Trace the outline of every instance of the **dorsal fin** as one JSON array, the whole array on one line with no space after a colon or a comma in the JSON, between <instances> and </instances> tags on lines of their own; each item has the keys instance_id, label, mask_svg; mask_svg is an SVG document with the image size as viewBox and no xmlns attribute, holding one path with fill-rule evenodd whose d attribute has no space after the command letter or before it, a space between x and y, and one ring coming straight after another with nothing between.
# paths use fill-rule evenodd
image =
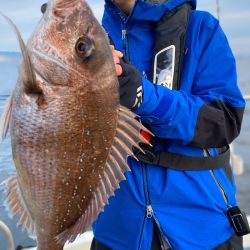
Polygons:
<instances>
[{"instance_id":1,"label":"dorsal fin","mask_svg":"<svg viewBox=\"0 0 250 250\"><path fill-rule=\"evenodd\" d=\"M63 244L68 240L71 242L74 241L78 234L83 233L98 216L99 212L103 211L105 205L108 204L108 198L113 195L115 190L119 187L119 182L126 179L124 173L130 171L130 169L127 163L127 156L134 156L132 150L134 146L138 147L139 142L149 143L146 141L140 133L141 130L148 131L142 124L135 119L136 115L131 112L127 109L123 107L120 107L119 114L119 119L117 123L116 136L113 144L110 151L103 173L100 177L99 185L93 194L92 198L87 209L84 213L73 226L67 229L56 237L57 241Z\"/></svg>"},{"instance_id":2,"label":"dorsal fin","mask_svg":"<svg viewBox=\"0 0 250 250\"><path fill-rule=\"evenodd\" d=\"M6 137L8 131L11 114L13 101L13 95L11 95L8 99L3 113L1 118L0 125L0 129L2 137L2 139L3 141Z\"/></svg>"}]
</instances>

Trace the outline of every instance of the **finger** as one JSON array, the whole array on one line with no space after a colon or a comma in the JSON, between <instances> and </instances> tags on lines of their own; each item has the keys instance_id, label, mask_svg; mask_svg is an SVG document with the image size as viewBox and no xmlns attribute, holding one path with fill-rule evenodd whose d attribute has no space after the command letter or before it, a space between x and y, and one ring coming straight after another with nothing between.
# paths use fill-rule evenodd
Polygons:
<instances>
[{"instance_id":1,"label":"finger","mask_svg":"<svg viewBox=\"0 0 250 250\"><path fill-rule=\"evenodd\" d=\"M113 59L115 64L119 64L120 62L120 58L113 54Z\"/></svg>"},{"instance_id":2,"label":"finger","mask_svg":"<svg viewBox=\"0 0 250 250\"><path fill-rule=\"evenodd\" d=\"M116 48L112 45L110 45L111 50L113 54L114 54L120 58L122 58L124 56L122 52L115 49Z\"/></svg>"},{"instance_id":3,"label":"finger","mask_svg":"<svg viewBox=\"0 0 250 250\"><path fill-rule=\"evenodd\" d=\"M122 74L122 68L120 64L115 64L115 67L117 76L121 76Z\"/></svg>"},{"instance_id":4,"label":"finger","mask_svg":"<svg viewBox=\"0 0 250 250\"><path fill-rule=\"evenodd\" d=\"M119 51L114 49L113 53L120 58L122 58L124 56L122 52Z\"/></svg>"}]
</instances>

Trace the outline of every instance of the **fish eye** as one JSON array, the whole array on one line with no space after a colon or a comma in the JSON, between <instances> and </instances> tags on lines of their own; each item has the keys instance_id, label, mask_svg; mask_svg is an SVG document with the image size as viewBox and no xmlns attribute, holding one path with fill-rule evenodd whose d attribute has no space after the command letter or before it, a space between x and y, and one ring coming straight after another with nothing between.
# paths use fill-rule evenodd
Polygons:
<instances>
[{"instance_id":1,"label":"fish eye","mask_svg":"<svg viewBox=\"0 0 250 250\"><path fill-rule=\"evenodd\" d=\"M81 62L85 60L91 56L94 50L94 45L93 40L86 36L81 36L77 41L75 47L75 52L78 60L79 58Z\"/></svg>"},{"instance_id":2,"label":"fish eye","mask_svg":"<svg viewBox=\"0 0 250 250\"><path fill-rule=\"evenodd\" d=\"M86 44L82 43L84 42L79 42L77 46L77 50L81 53L84 53L86 50Z\"/></svg>"},{"instance_id":3,"label":"fish eye","mask_svg":"<svg viewBox=\"0 0 250 250\"><path fill-rule=\"evenodd\" d=\"M43 15L46 11L47 7L47 3L45 3L41 6L41 11Z\"/></svg>"}]
</instances>

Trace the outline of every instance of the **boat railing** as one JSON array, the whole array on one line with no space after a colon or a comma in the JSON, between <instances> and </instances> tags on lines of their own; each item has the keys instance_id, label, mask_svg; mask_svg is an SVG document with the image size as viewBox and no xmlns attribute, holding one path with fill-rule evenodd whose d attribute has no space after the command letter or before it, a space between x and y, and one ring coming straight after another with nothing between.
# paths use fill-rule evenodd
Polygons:
<instances>
[{"instance_id":1,"label":"boat railing","mask_svg":"<svg viewBox=\"0 0 250 250\"><path fill-rule=\"evenodd\" d=\"M244 98L246 101L250 101L250 95L245 95Z\"/></svg>"},{"instance_id":2,"label":"boat railing","mask_svg":"<svg viewBox=\"0 0 250 250\"><path fill-rule=\"evenodd\" d=\"M6 224L4 222L0 221L0 229L4 234L7 240L7 250L14 250L15 248L14 244L14 240L12 234L10 230Z\"/></svg>"}]
</instances>

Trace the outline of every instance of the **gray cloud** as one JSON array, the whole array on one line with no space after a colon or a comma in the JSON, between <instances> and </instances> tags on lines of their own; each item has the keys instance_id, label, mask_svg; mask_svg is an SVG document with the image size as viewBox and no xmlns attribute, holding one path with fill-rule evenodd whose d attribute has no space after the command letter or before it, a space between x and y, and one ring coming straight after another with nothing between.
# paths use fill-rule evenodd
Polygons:
<instances>
[{"instance_id":1,"label":"gray cloud","mask_svg":"<svg viewBox=\"0 0 250 250\"><path fill-rule=\"evenodd\" d=\"M250 31L249 27L250 19L250 0L244 0L237 1L233 0L220 0L221 8L221 24L228 37L233 49L235 53L245 54L246 53L250 54ZM25 41L29 38L37 23L41 17L40 7L46 0L24 0L20 1L14 0L0 0L0 11L7 15L17 24ZM5 51L18 51L18 44L13 32L3 18L0 18L0 50ZM216 0L198 0L198 9L206 10L216 15ZM104 0L89 1L89 2L98 20L100 21L103 11Z\"/></svg>"}]
</instances>

